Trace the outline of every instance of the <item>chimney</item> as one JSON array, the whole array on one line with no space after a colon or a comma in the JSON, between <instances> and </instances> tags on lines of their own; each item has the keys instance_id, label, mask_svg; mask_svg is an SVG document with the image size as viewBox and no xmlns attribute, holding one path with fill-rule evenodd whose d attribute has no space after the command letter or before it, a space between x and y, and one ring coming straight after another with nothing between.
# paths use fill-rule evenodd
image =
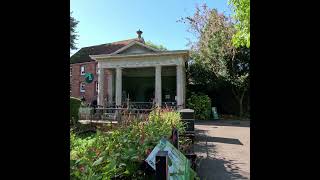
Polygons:
<instances>
[{"instance_id":1,"label":"chimney","mask_svg":"<svg viewBox=\"0 0 320 180\"><path fill-rule=\"evenodd\" d=\"M141 35L143 33L140 29L136 32L138 36L138 40L143 43L145 43L144 40Z\"/></svg>"}]
</instances>

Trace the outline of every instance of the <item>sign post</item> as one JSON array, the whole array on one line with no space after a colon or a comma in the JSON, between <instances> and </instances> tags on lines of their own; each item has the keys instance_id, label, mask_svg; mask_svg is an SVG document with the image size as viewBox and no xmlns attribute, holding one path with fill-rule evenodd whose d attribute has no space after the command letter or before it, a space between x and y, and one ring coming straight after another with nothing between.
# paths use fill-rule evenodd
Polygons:
<instances>
[{"instance_id":1,"label":"sign post","mask_svg":"<svg viewBox=\"0 0 320 180\"><path fill-rule=\"evenodd\" d=\"M156 156L156 180L168 180L168 152L166 151L158 151L158 152Z\"/></svg>"},{"instance_id":2,"label":"sign post","mask_svg":"<svg viewBox=\"0 0 320 180\"><path fill-rule=\"evenodd\" d=\"M219 118L216 107L212 107L212 111L213 117L214 120L218 120Z\"/></svg>"}]
</instances>

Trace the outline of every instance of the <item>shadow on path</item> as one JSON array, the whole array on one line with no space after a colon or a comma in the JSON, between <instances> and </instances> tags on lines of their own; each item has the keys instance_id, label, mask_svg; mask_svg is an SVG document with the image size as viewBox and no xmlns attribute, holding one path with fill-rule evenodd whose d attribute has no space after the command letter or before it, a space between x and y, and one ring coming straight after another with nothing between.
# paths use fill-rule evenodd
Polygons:
<instances>
[{"instance_id":1,"label":"shadow on path","mask_svg":"<svg viewBox=\"0 0 320 180\"><path fill-rule=\"evenodd\" d=\"M198 155L197 164L197 173L201 180L233 180L240 179L242 180L249 179L250 175L249 173L240 170L237 164L234 160L228 160L223 157L218 157L214 143L207 143L210 142L225 141L230 141L228 138L222 138L210 137L206 135L206 130L201 130L196 128L196 137L195 148L194 146L195 151ZM232 144L237 144L237 142L232 142L235 140L231 140L231 145ZM238 140L241 144L243 143Z\"/></svg>"},{"instance_id":2,"label":"shadow on path","mask_svg":"<svg viewBox=\"0 0 320 180\"><path fill-rule=\"evenodd\" d=\"M239 139L229 138L217 137L213 137L209 136L211 137L199 136L201 137L197 137L196 140L201 141L213 142L224 143L228 144L243 145L240 141Z\"/></svg>"},{"instance_id":3,"label":"shadow on path","mask_svg":"<svg viewBox=\"0 0 320 180\"><path fill-rule=\"evenodd\" d=\"M200 125L217 126L226 126L243 127L250 127L250 121L231 120L196 120L195 123L196 125ZM215 128L214 126L213 128Z\"/></svg>"}]
</instances>

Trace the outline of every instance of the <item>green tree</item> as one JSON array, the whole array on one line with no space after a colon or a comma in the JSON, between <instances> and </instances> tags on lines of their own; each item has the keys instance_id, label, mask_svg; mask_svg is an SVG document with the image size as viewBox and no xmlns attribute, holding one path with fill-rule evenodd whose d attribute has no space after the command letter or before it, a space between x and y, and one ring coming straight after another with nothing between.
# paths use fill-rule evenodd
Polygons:
<instances>
[{"instance_id":1,"label":"green tree","mask_svg":"<svg viewBox=\"0 0 320 180\"><path fill-rule=\"evenodd\" d=\"M206 71L211 71L212 79L220 79L216 82L222 82L227 84L232 87L232 91L239 104L239 115L243 116L243 98L249 87L249 70L250 50L245 47L235 47L232 41L233 37L236 32L234 25L229 18L214 9L209 9L205 4L200 7L197 6L194 15L190 17L183 18L179 20L189 25L189 32L193 33L197 40L194 42L190 42L191 48L191 58L197 63L202 65ZM205 79L208 79L207 75L210 75L208 72Z\"/></svg>"},{"instance_id":2,"label":"green tree","mask_svg":"<svg viewBox=\"0 0 320 180\"><path fill-rule=\"evenodd\" d=\"M233 59L229 58L227 67L228 75L229 76L225 77L227 82L231 84L232 92L234 96L239 103L239 116L242 117L243 115L243 99L245 94L249 89L250 84L249 69L250 53L250 49L246 47L241 47L237 49L236 53Z\"/></svg>"},{"instance_id":3,"label":"green tree","mask_svg":"<svg viewBox=\"0 0 320 180\"><path fill-rule=\"evenodd\" d=\"M70 14L70 49L75 50L73 49L77 49L76 45L75 40L77 40L78 35L76 31L76 27L79 22L80 21L78 21L73 17L72 16L72 11Z\"/></svg>"},{"instance_id":4,"label":"green tree","mask_svg":"<svg viewBox=\"0 0 320 180\"><path fill-rule=\"evenodd\" d=\"M147 41L145 44L155 49L157 49L161 51L164 51L168 49L162 45L157 45L151 42L152 41Z\"/></svg>"},{"instance_id":5,"label":"green tree","mask_svg":"<svg viewBox=\"0 0 320 180\"><path fill-rule=\"evenodd\" d=\"M229 0L229 3L234 12L234 16L233 16L236 22L235 25L235 27L237 31L234 35L233 38L233 42L236 47L245 46L249 48L250 46L250 0Z\"/></svg>"}]
</instances>

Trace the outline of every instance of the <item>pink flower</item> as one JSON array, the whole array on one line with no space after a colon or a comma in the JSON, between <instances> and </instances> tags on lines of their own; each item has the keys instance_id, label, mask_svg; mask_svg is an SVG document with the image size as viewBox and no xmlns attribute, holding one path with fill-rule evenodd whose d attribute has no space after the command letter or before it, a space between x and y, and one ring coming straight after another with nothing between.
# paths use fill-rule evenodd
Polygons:
<instances>
[{"instance_id":1,"label":"pink flower","mask_svg":"<svg viewBox=\"0 0 320 180\"><path fill-rule=\"evenodd\" d=\"M82 172L84 172L85 169L84 166L82 166L78 169Z\"/></svg>"}]
</instances>

